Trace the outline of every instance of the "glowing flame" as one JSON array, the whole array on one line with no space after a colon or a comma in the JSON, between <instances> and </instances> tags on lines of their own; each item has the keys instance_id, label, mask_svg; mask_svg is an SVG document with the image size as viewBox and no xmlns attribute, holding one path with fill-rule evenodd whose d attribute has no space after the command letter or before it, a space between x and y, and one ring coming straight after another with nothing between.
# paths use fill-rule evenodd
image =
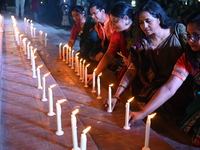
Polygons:
<instances>
[{"instance_id":1,"label":"glowing flame","mask_svg":"<svg viewBox=\"0 0 200 150\"><path fill-rule=\"evenodd\" d=\"M101 73L97 76L101 76L102 75L102 71Z\"/></svg>"},{"instance_id":2,"label":"glowing flame","mask_svg":"<svg viewBox=\"0 0 200 150\"><path fill-rule=\"evenodd\" d=\"M96 67L94 70L94 73L97 69Z\"/></svg>"},{"instance_id":3,"label":"glowing flame","mask_svg":"<svg viewBox=\"0 0 200 150\"><path fill-rule=\"evenodd\" d=\"M62 100L57 100L57 103L61 104L62 103L68 100L64 99L60 99Z\"/></svg>"},{"instance_id":4,"label":"glowing flame","mask_svg":"<svg viewBox=\"0 0 200 150\"><path fill-rule=\"evenodd\" d=\"M86 61L85 59L83 62L83 65Z\"/></svg>"},{"instance_id":5,"label":"glowing flame","mask_svg":"<svg viewBox=\"0 0 200 150\"><path fill-rule=\"evenodd\" d=\"M44 67L43 66L43 65L39 65L38 68Z\"/></svg>"},{"instance_id":6,"label":"glowing flame","mask_svg":"<svg viewBox=\"0 0 200 150\"><path fill-rule=\"evenodd\" d=\"M43 76L46 77L50 74L50 73L51 72L47 73Z\"/></svg>"},{"instance_id":7,"label":"glowing flame","mask_svg":"<svg viewBox=\"0 0 200 150\"><path fill-rule=\"evenodd\" d=\"M130 103L134 98L135 97L133 97L129 99L128 102Z\"/></svg>"},{"instance_id":8,"label":"glowing flame","mask_svg":"<svg viewBox=\"0 0 200 150\"><path fill-rule=\"evenodd\" d=\"M88 64L87 63L86 68L89 67L90 64Z\"/></svg>"},{"instance_id":9,"label":"glowing flame","mask_svg":"<svg viewBox=\"0 0 200 150\"><path fill-rule=\"evenodd\" d=\"M83 134L86 134L91 128L91 126L87 127L87 128L83 130Z\"/></svg>"},{"instance_id":10,"label":"glowing flame","mask_svg":"<svg viewBox=\"0 0 200 150\"><path fill-rule=\"evenodd\" d=\"M79 52L75 54L77 55L75 56L77 56L81 53Z\"/></svg>"},{"instance_id":11,"label":"glowing flame","mask_svg":"<svg viewBox=\"0 0 200 150\"><path fill-rule=\"evenodd\" d=\"M110 84L109 87L111 87L115 84Z\"/></svg>"},{"instance_id":12,"label":"glowing flame","mask_svg":"<svg viewBox=\"0 0 200 150\"><path fill-rule=\"evenodd\" d=\"M150 118L150 119L154 117L156 114L157 113L153 113L153 114L147 116Z\"/></svg>"},{"instance_id":13,"label":"glowing flame","mask_svg":"<svg viewBox=\"0 0 200 150\"><path fill-rule=\"evenodd\" d=\"M52 84L54 85L50 85L50 88L52 88L56 86L56 84Z\"/></svg>"},{"instance_id":14,"label":"glowing flame","mask_svg":"<svg viewBox=\"0 0 200 150\"><path fill-rule=\"evenodd\" d=\"M79 111L79 109L75 109L72 113L72 115L76 115Z\"/></svg>"}]
</instances>

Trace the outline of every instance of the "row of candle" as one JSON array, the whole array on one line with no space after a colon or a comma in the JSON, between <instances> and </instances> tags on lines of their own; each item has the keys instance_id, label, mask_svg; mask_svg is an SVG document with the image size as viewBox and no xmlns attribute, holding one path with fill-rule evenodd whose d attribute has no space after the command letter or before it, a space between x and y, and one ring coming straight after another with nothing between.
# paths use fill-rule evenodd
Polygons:
<instances>
[{"instance_id":1,"label":"row of candle","mask_svg":"<svg viewBox=\"0 0 200 150\"><path fill-rule=\"evenodd\" d=\"M22 49L27 55L26 50L30 55L31 56L27 58L30 59L31 59L31 63L33 74L33 78L38 78L38 89L42 89L43 91L42 97L42 101L49 101L49 112L46 114L49 116L54 116L55 114L53 110L53 95L52 88L56 86L55 84L50 86L48 89L48 100L46 97L46 82L45 78L51 73L44 74L42 78L42 86L41 84L40 69L43 65L38 66L37 69L37 70L35 69L35 57L36 59L35 53L37 49L33 49L32 45L31 47L30 45L30 41L26 46L26 42L25 42L27 38L22 39L23 34L22 33L19 37L19 32L17 29L16 24L16 20L12 18L14 23L13 23L15 28L13 29L18 33L14 35L17 42L18 46L19 44L21 49L22 46ZM63 100L59 100L56 102L56 106L57 124L57 130L55 134L58 135L63 135L64 133L62 130L61 112L61 108L60 104L65 101L66 101L64 98ZM77 134L76 119L74 111L73 110L71 117L72 130L73 144L73 148L74 150L78 150L79 149L78 145ZM84 129L82 134L81 135L81 150L86 150L86 143L87 141L86 134L90 129L91 128L90 126L85 129ZM41 38L42 40L41 35L39 32L40 36L40 40ZM37 75L34 73L37 71ZM47 37L47 34L44 36ZM41 42L43 40L39 41ZM78 112L76 109L75 112L77 111Z\"/></svg>"},{"instance_id":2,"label":"row of candle","mask_svg":"<svg viewBox=\"0 0 200 150\"><path fill-rule=\"evenodd\" d=\"M84 67L85 59L82 64L82 59L80 59L80 65L78 62L78 53L75 58L76 68L75 70L78 72L77 75L80 75L80 79L83 79L84 74L86 78L87 79L87 68L89 64L85 66ZM56 102L57 122L57 128L58 128L56 133L57 135L61 135L64 133L61 128L61 120L60 115L61 117L61 111L60 102ZM155 114L151 115L148 115L146 126L145 141L145 145L143 148L143 150L149 149L149 144L150 124L150 120ZM74 136L77 134L76 129L76 124L74 121L75 114L73 111L71 118L73 138L73 141L74 149L78 149L77 142L77 136ZM51 116L56 115L53 111L52 100L53 102L52 89L55 85L51 85L48 89L49 97L49 111L48 115ZM130 103L133 99L134 98L132 98L127 101L125 108L126 106L125 117L125 124L124 129L129 130L130 128L128 124L129 119ZM73 61L74 56L73 51L67 48L66 51L66 63L70 63L69 64L70 67L71 65L73 70L74 59ZM25 44L26 38L22 39L23 34L22 33L19 37L19 32L16 30L15 34L17 43L21 46L23 40L23 49L26 55L26 49ZM88 131L90 127L85 129L81 135L81 150L83 148L82 147L86 147L86 138L85 131ZM108 100L109 105L108 112L112 112L111 105L112 105L111 101L111 97L112 93L111 88L114 84L110 84L108 89L108 93L109 101ZM30 52L28 50L28 54L29 52L31 56L31 62L33 72L34 70L35 63L35 58L34 54L36 50L33 51L32 46ZM97 87L98 91L97 98L101 100L100 91L100 78L101 74L99 74L97 78ZM45 78L47 75L46 73L43 77L43 101L47 101L45 94ZM96 68L93 72L93 87L92 92L96 94L95 85L95 74ZM39 68L42 66L38 66L37 68L38 82L38 86L39 90L41 88L39 74ZM40 31L40 41L42 44L42 31ZM33 73L33 77L35 77L36 76L34 72ZM87 84L85 84L85 87L88 87ZM59 54L61 54L61 51L59 50ZM71 64L69 61L71 57ZM45 34L45 37L47 37L47 34ZM59 49L60 49L61 45L60 43ZM63 49L66 47L64 45ZM63 50L63 55L65 51ZM85 83L87 83L87 80L86 81Z\"/></svg>"}]
</instances>

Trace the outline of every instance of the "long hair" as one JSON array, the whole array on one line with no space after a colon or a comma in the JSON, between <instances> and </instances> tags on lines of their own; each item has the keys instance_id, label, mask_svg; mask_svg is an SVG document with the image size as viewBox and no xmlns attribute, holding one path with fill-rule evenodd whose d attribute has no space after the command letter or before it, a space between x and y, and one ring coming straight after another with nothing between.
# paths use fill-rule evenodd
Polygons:
<instances>
[{"instance_id":1,"label":"long hair","mask_svg":"<svg viewBox=\"0 0 200 150\"><path fill-rule=\"evenodd\" d=\"M122 1L121 1L114 3L112 6L111 11L110 9L110 14L115 17L120 18L122 19L124 16L128 16L129 18L133 20L134 18L135 13L133 8L129 3Z\"/></svg>"},{"instance_id":2,"label":"long hair","mask_svg":"<svg viewBox=\"0 0 200 150\"><path fill-rule=\"evenodd\" d=\"M187 45L186 54L186 58L190 63L193 67L194 71L197 67L198 68L200 69L200 51L193 51L189 45L188 43ZM186 27L189 23L193 23L197 25L200 31L200 10L196 10L198 11L195 11L186 18Z\"/></svg>"},{"instance_id":3,"label":"long hair","mask_svg":"<svg viewBox=\"0 0 200 150\"><path fill-rule=\"evenodd\" d=\"M75 11L80 14L84 14L84 7L79 5L75 5L77 6L73 6L71 9L71 13L73 11Z\"/></svg>"}]
</instances>

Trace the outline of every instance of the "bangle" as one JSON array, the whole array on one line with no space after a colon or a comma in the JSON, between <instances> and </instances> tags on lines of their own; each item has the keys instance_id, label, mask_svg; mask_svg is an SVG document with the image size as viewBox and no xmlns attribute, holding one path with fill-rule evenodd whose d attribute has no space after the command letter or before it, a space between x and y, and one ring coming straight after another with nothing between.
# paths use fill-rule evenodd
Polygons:
<instances>
[{"instance_id":1,"label":"bangle","mask_svg":"<svg viewBox=\"0 0 200 150\"><path fill-rule=\"evenodd\" d=\"M123 85L119 85L119 86L124 88L125 89L127 88Z\"/></svg>"},{"instance_id":2,"label":"bangle","mask_svg":"<svg viewBox=\"0 0 200 150\"><path fill-rule=\"evenodd\" d=\"M119 96L115 95L113 95L113 98L116 98L119 102L121 100Z\"/></svg>"}]
</instances>

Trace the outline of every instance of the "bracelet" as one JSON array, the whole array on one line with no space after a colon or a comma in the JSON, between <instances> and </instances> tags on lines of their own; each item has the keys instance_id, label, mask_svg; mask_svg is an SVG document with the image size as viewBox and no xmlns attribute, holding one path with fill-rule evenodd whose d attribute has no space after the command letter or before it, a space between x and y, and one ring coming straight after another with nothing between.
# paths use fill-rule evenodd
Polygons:
<instances>
[{"instance_id":1,"label":"bracelet","mask_svg":"<svg viewBox=\"0 0 200 150\"><path fill-rule=\"evenodd\" d=\"M125 89L127 88L123 85L119 85L119 86L124 88Z\"/></svg>"},{"instance_id":2,"label":"bracelet","mask_svg":"<svg viewBox=\"0 0 200 150\"><path fill-rule=\"evenodd\" d=\"M113 95L113 98L116 98L119 102L121 100L119 96L115 95Z\"/></svg>"}]
</instances>

